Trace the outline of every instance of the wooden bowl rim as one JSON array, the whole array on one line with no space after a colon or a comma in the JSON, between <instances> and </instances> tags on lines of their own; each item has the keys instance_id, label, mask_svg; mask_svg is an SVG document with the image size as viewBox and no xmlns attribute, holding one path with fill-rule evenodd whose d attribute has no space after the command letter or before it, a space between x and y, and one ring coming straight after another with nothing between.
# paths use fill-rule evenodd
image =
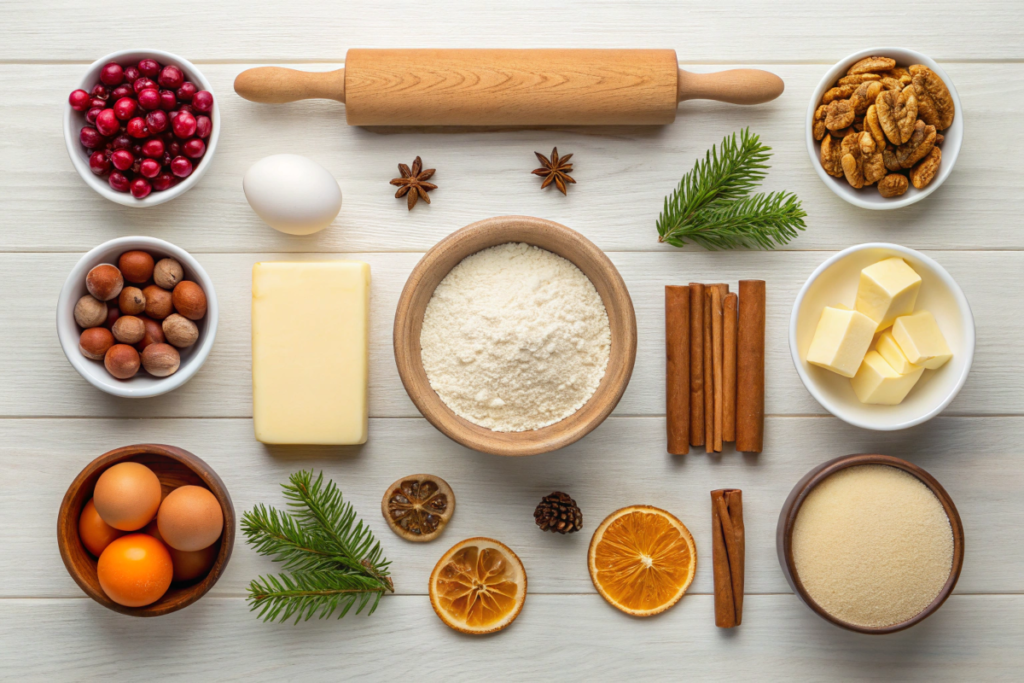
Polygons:
<instances>
[{"instance_id":1,"label":"wooden bowl rim","mask_svg":"<svg viewBox=\"0 0 1024 683\"><path fill-rule=\"evenodd\" d=\"M123 614L142 617L159 616L180 610L197 601L213 587L221 576L231 557L235 536L235 521L233 504L226 487L214 470L204 461L190 452L174 446L155 444L136 444L113 449L96 458L80 471L67 490L60 506L57 527L58 546L62 560L70 576L87 595L104 607ZM94 474L120 462L127 461L139 455L155 455L165 457L182 464L198 477L217 498L224 514L224 528L220 541L220 549L212 567L202 580L188 586L190 592L184 599L172 604L161 604L162 598L155 603L141 607L127 607L114 602L82 578L71 555L68 536L73 536L74 540L81 544L77 531L79 513L75 515L68 514L73 501L86 481Z\"/></svg>"},{"instance_id":2,"label":"wooden bowl rim","mask_svg":"<svg viewBox=\"0 0 1024 683\"><path fill-rule=\"evenodd\" d=\"M873 635L881 635L901 631L919 623L939 609L953 591L961 573L964 556L964 534L962 522L956 507L948 493L934 477L922 468L901 458L878 454L852 454L833 459L819 465L807 473L794 487L780 512L777 530L777 553L785 576L791 587L812 610L824 619L838 626L852 631ZM939 593L922 611L906 621L883 627L870 627L854 624L835 617L824 609L810 596L800 580L793 557L792 542L793 529L800 509L810 492L823 481L840 470L866 464L878 464L891 466L913 475L926 485L940 501L949 521L954 543L952 564L949 576Z\"/></svg>"},{"instance_id":3,"label":"wooden bowl rim","mask_svg":"<svg viewBox=\"0 0 1024 683\"><path fill-rule=\"evenodd\" d=\"M529 216L507 215L480 220L451 233L427 251L411 272L400 296L396 311L393 332L394 355L400 378L410 398L424 417L437 429L461 445L482 452L505 456L525 456L549 452L569 445L582 438L599 426L618 404L630 380L635 361L637 342L635 311L627 288L619 272L604 252L580 233L553 221ZM603 287L608 289L608 297L602 296L613 336L608 368L596 391L576 413L556 423L540 429L521 432L495 432L474 424L455 414L429 386L421 361L419 339L412 339L412 331L422 324L422 310L419 321L415 321L411 302L420 284L452 250L461 255L452 268L467 257L484 249L509 242L522 242L540 247L567 259L586 274L600 294ZM541 232L555 233L577 245L575 253L563 252L535 242L535 235ZM458 247L474 238L481 238L487 232L489 244L464 253ZM596 265L602 282L596 282L577 261L589 260ZM618 309L609 305L612 300L620 301ZM417 381L427 387L422 392L416 385ZM438 282L450 272L450 268L437 278ZM565 423L576 418L576 423L568 427ZM580 416L590 414L584 422Z\"/></svg>"}]
</instances>

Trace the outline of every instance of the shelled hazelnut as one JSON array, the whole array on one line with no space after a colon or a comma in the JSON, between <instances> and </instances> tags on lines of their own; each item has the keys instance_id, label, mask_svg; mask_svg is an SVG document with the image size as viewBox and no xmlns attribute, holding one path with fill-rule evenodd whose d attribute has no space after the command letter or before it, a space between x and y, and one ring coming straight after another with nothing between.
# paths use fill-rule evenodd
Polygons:
<instances>
[{"instance_id":1,"label":"shelled hazelnut","mask_svg":"<svg viewBox=\"0 0 1024 683\"><path fill-rule=\"evenodd\" d=\"M124 344L115 344L105 353L104 364L108 372L117 379L129 379L136 375L140 367L140 356L134 347Z\"/></svg>"},{"instance_id":2,"label":"shelled hazelnut","mask_svg":"<svg viewBox=\"0 0 1024 683\"><path fill-rule=\"evenodd\" d=\"M173 289L173 305L177 312L183 316L193 321L202 319L206 315L207 303L204 292L196 283L189 281L182 281Z\"/></svg>"},{"instance_id":3,"label":"shelled hazelnut","mask_svg":"<svg viewBox=\"0 0 1024 683\"><path fill-rule=\"evenodd\" d=\"M142 365L148 373L156 377L166 377L176 372L180 364L180 356L178 351L171 345L164 343L155 343L146 347L141 356Z\"/></svg>"},{"instance_id":4,"label":"shelled hazelnut","mask_svg":"<svg viewBox=\"0 0 1024 683\"><path fill-rule=\"evenodd\" d=\"M173 302L172 293L167 291L156 285L151 285L142 290L146 299L145 314L155 320L162 320L173 312Z\"/></svg>"},{"instance_id":5,"label":"shelled hazelnut","mask_svg":"<svg viewBox=\"0 0 1024 683\"><path fill-rule=\"evenodd\" d=\"M114 324L111 330L115 339L120 343L132 345L140 342L145 334L145 325L141 319L133 315L122 315Z\"/></svg>"},{"instance_id":6,"label":"shelled hazelnut","mask_svg":"<svg viewBox=\"0 0 1024 683\"><path fill-rule=\"evenodd\" d=\"M123 288L118 298L118 306L122 314L131 315L137 315L145 311L146 303L146 299L141 289L131 286Z\"/></svg>"},{"instance_id":7,"label":"shelled hazelnut","mask_svg":"<svg viewBox=\"0 0 1024 683\"><path fill-rule=\"evenodd\" d=\"M159 260L155 265L152 275L155 284L164 289L169 290L173 290L177 284L183 280L184 274L182 266L174 258L166 258Z\"/></svg>"},{"instance_id":8,"label":"shelled hazelnut","mask_svg":"<svg viewBox=\"0 0 1024 683\"><path fill-rule=\"evenodd\" d=\"M154 272L154 259L150 254L144 251L136 250L123 253L118 260L118 266L126 281L137 284L144 283L152 277Z\"/></svg>"},{"instance_id":9,"label":"shelled hazelnut","mask_svg":"<svg viewBox=\"0 0 1024 683\"><path fill-rule=\"evenodd\" d=\"M88 272L86 279L86 285L90 294L102 301L106 301L116 298L120 293L123 287L123 278L121 273L115 266L108 264L100 264Z\"/></svg>"},{"instance_id":10,"label":"shelled hazelnut","mask_svg":"<svg viewBox=\"0 0 1024 683\"><path fill-rule=\"evenodd\" d=\"M198 328L195 323L179 314L172 314L163 321L163 331L167 342L178 348L187 348L193 345L198 339Z\"/></svg>"},{"instance_id":11,"label":"shelled hazelnut","mask_svg":"<svg viewBox=\"0 0 1024 683\"><path fill-rule=\"evenodd\" d=\"M107 319L107 307L105 303L90 295L84 295L77 302L74 309L74 315L76 322L79 326L85 328L102 326Z\"/></svg>"},{"instance_id":12,"label":"shelled hazelnut","mask_svg":"<svg viewBox=\"0 0 1024 683\"><path fill-rule=\"evenodd\" d=\"M107 352L114 344L114 338L110 330L103 327L93 327L83 331L80 337L80 350L83 355L89 359L99 361L103 360Z\"/></svg>"},{"instance_id":13,"label":"shelled hazelnut","mask_svg":"<svg viewBox=\"0 0 1024 683\"><path fill-rule=\"evenodd\" d=\"M141 341L136 344L136 348L141 352L151 344L164 343L165 339L162 328L160 323L148 317L140 316L145 328L145 333Z\"/></svg>"}]
</instances>

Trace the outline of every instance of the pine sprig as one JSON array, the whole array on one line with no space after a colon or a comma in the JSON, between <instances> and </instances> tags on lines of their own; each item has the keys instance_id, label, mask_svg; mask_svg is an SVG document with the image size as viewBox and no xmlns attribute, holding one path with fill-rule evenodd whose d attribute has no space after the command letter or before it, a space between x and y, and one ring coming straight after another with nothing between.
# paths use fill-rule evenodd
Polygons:
<instances>
[{"instance_id":1,"label":"pine sprig","mask_svg":"<svg viewBox=\"0 0 1024 683\"><path fill-rule=\"evenodd\" d=\"M386 589L376 580L369 577L327 570L323 571L306 571L289 574L262 576L251 582L249 588L249 600L253 610L258 610L258 617L269 622L279 620L286 621L294 615L296 623L309 619L315 614L321 619L329 618L339 609L338 619L343 618L355 604L357 615L373 600L367 615L373 613Z\"/></svg>"},{"instance_id":2,"label":"pine sprig","mask_svg":"<svg viewBox=\"0 0 1024 683\"><path fill-rule=\"evenodd\" d=\"M787 192L750 195L766 176L771 148L761 144L759 137L745 129L724 138L719 148L714 146L681 180L674 192L665 199L663 210L657 222L659 241L680 247L690 241L710 250L740 247L769 249L785 244L806 227L802 219L807 216L795 195Z\"/></svg>"}]
</instances>

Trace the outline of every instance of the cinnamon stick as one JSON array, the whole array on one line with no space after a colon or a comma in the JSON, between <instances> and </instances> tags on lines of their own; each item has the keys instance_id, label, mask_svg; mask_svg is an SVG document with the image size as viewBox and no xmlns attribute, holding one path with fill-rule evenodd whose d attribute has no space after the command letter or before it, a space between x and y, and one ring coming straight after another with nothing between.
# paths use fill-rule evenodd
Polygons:
<instances>
[{"instance_id":1,"label":"cinnamon stick","mask_svg":"<svg viewBox=\"0 0 1024 683\"><path fill-rule=\"evenodd\" d=\"M705 444L704 427L704 403L703 326L705 293L703 284L697 283L690 283L690 420L689 424L690 434L690 446L700 446Z\"/></svg>"},{"instance_id":2,"label":"cinnamon stick","mask_svg":"<svg viewBox=\"0 0 1024 683\"><path fill-rule=\"evenodd\" d=\"M736 488L711 491L712 509L713 571L716 627L730 628L741 625L744 587L745 557L745 537L742 513L742 492Z\"/></svg>"},{"instance_id":3,"label":"cinnamon stick","mask_svg":"<svg viewBox=\"0 0 1024 683\"><path fill-rule=\"evenodd\" d=\"M739 302L737 347L736 450L743 452L761 453L763 447L764 425L764 389L766 294L765 282L761 280L741 280L739 284Z\"/></svg>"},{"instance_id":4,"label":"cinnamon stick","mask_svg":"<svg viewBox=\"0 0 1024 683\"><path fill-rule=\"evenodd\" d=\"M736 394L737 328L738 298L735 293L728 293L724 300L723 307L723 435L723 441L733 443L736 439Z\"/></svg>"},{"instance_id":5,"label":"cinnamon stick","mask_svg":"<svg viewBox=\"0 0 1024 683\"><path fill-rule=\"evenodd\" d=\"M691 389L690 362L690 288L686 286L665 286L666 355L666 401L667 449L670 454L677 455L689 453L690 429L690 393Z\"/></svg>"},{"instance_id":6,"label":"cinnamon stick","mask_svg":"<svg viewBox=\"0 0 1024 683\"><path fill-rule=\"evenodd\" d=\"M705 289L703 334L704 376L704 416L705 448L707 453L715 452L714 443L714 395L713 372L712 315L713 304L712 299L713 286L708 285Z\"/></svg>"},{"instance_id":7,"label":"cinnamon stick","mask_svg":"<svg viewBox=\"0 0 1024 683\"><path fill-rule=\"evenodd\" d=\"M723 327L722 288L718 286L711 286L712 308L711 312L712 324L713 389L714 424L714 451L721 452L723 445L723 410L724 406L723 381L723 355L724 350Z\"/></svg>"}]
</instances>

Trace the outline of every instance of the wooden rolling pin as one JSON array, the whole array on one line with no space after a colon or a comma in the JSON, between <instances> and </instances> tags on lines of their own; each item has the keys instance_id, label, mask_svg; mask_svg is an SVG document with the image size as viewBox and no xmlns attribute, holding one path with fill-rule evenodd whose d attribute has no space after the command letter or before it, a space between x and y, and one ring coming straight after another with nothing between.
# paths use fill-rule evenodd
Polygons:
<instances>
[{"instance_id":1,"label":"wooden rolling pin","mask_svg":"<svg viewBox=\"0 0 1024 683\"><path fill-rule=\"evenodd\" d=\"M343 70L313 73L275 67L262 67L245 70L235 79L235 91L246 100L273 104L313 98L332 99L345 103L349 125L384 126L422 126L659 125L674 122L677 102L693 99L708 99L739 104L758 104L777 98L784 90L783 80L769 71L739 69L709 74L694 74L678 68L675 50L585 49L349 49Z\"/></svg>"}]
</instances>

